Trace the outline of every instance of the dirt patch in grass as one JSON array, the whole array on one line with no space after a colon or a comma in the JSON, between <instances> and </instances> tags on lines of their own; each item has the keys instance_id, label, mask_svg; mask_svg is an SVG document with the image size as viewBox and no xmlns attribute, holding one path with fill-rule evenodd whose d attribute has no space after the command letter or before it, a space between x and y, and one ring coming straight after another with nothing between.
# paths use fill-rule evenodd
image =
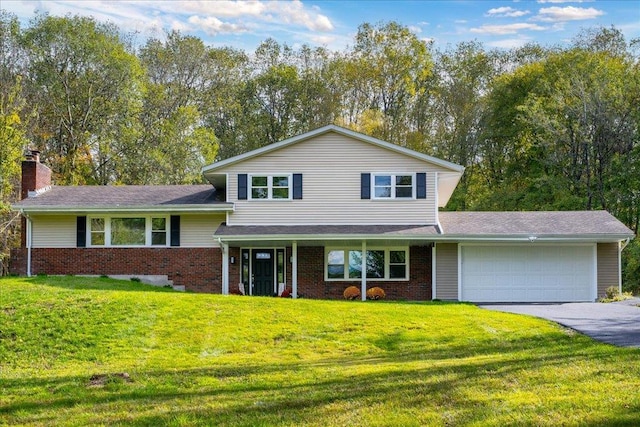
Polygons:
<instances>
[{"instance_id":1,"label":"dirt patch in grass","mask_svg":"<svg viewBox=\"0 0 640 427\"><path fill-rule=\"evenodd\" d=\"M89 382L89 387L102 387L109 383L132 383L133 381L128 373L124 372L119 373L105 374L95 374L90 377Z\"/></svg>"}]
</instances>

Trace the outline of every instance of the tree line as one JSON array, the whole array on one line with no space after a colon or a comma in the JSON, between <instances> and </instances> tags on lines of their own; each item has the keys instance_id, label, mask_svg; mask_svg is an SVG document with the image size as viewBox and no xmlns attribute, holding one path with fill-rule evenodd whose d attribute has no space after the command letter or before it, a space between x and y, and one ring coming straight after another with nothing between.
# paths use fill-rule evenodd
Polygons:
<instances>
[{"instance_id":1,"label":"tree line","mask_svg":"<svg viewBox=\"0 0 640 427\"><path fill-rule=\"evenodd\" d=\"M303 45L297 49L268 38L251 53L230 47L209 47L199 38L174 32L136 44L133 34L122 34L117 26L78 16L55 17L39 13L24 29L15 16L0 11L0 247L6 260L6 248L16 241L17 226L9 207L19 193L19 161L27 146L40 149L58 184L180 184L201 182L201 165L260 147L332 123L465 166L466 172L446 209L453 210L536 210L607 209L637 233L640 224L640 40L627 41L616 27L584 29L567 47L531 45L507 50L490 50L474 40L438 49L396 22L360 25L351 45L341 51ZM636 238L624 252L626 286L630 289L640 290L640 245Z\"/></svg>"}]
</instances>

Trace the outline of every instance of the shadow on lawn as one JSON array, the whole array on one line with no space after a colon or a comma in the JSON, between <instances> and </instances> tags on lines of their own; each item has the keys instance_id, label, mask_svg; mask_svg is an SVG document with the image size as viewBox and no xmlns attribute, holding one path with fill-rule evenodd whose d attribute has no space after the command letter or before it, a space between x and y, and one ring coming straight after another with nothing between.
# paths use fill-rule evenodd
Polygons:
<instances>
[{"instance_id":1,"label":"shadow on lawn","mask_svg":"<svg viewBox=\"0 0 640 427\"><path fill-rule=\"evenodd\" d=\"M115 383L102 388L89 387L89 377L28 378L3 380L3 396L13 399L0 409L8 422L29 423L51 415L47 412L63 410L71 415L80 407L96 416L94 422L124 423L134 425L163 425L173 421L179 424L321 424L321 417L344 417L351 411L367 411L367 407L385 404L396 411L416 411L439 414L448 413L453 424L469 422L495 422L500 419L507 390L495 384L516 384L514 388L535 393L538 386L552 391L557 384L546 373L551 370L582 363L601 368L585 369L571 378L573 388L600 375L606 380L613 350L617 359L628 358L630 365L637 360L637 350L611 349L581 337L570 337L554 332L535 338L528 337L499 342L491 340L473 341L460 345L442 344L431 347L417 341L400 347L396 335L382 341L389 351L376 357L352 356L284 364L260 364L130 372L133 383ZM615 407L616 419L602 419L602 412L592 406L581 409L594 415L577 421L583 425L639 425L640 409L636 400L621 408ZM565 402L543 402L539 407L524 407L522 411L530 411L530 423L551 412L563 413L568 410ZM50 395L24 393L30 389L45 389ZM504 423L514 423L514 419L506 417ZM614 405L606 402L603 394L602 405ZM579 406L580 402L571 402L570 406Z\"/></svg>"},{"instance_id":2,"label":"shadow on lawn","mask_svg":"<svg viewBox=\"0 0 640 427\"><path fill-rule=\"evenodd\" d=\"M113 279L106 277L59 276L37 276L30 278L24 278L25 282L35 285L39 285L56 288L71 290L92 290L115 291L146 292L179 292L169 287L162 287L134 281Z\"/></svg>"}]
</instances>

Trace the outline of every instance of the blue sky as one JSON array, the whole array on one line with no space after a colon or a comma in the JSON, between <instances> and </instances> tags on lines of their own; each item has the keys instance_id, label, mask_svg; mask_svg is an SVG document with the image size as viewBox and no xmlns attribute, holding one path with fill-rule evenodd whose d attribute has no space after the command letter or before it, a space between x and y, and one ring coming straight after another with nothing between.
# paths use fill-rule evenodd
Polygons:
<instances>
[{"instance_id":1,"label":"blue sky","mask_svg":"<svg viewBox=\"0 0 640 427\"><path fill-rule=\"evenodd\" d=\"M432 41L441 48L463 41L478 40L489 48L512 48L534 41L545 45L566 44L583 28L614 25L624 33L627 40L640 37L640 0L512 0L508 1L486 0L475 1L453 0L395 1L300 1L231 1L225 0L177 1L146 0L142 1L110 0L43 0L39 1L1 0L0 5L4 10L15 14L26 24L34 15L36 10L46 11L53 15L89 15L100 21L112 21L125 32L136 32L141 43L150 36L162 38L165 31L175 29L185 34L198 36L211 46L230 46L251 51L262 41L269 37L294 47L306 44L340 50L351 44L358 27L363 22L375 23L394 20L410 28L419 38Z\"/></svg>"}]
</instances>

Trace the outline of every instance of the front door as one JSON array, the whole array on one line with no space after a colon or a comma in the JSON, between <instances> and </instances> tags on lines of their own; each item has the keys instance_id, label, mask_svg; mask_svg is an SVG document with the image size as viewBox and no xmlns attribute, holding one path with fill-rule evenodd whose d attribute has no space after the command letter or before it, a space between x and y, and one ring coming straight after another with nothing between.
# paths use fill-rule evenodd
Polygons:
<instances>
[{"instance_id":1,"label":"front door","mask_svg":"<svg viewBox=\"0 0 640 427\"><path fill-rule=\"evenodd\" d=\"M252 255L253 291L253 295L260 296L274 296L274 249L260 249L258 250L253 250Z\"/></svg>"}]
</instances>

